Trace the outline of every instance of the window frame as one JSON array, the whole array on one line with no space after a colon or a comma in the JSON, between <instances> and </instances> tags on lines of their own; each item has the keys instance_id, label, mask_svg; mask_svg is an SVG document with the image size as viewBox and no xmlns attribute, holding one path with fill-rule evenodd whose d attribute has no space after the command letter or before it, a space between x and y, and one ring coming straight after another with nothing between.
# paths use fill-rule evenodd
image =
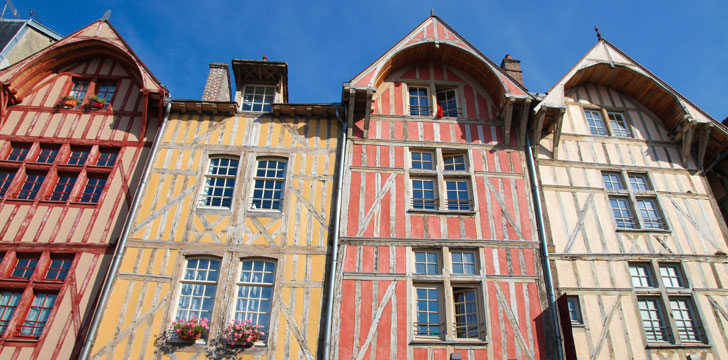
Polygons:
<instances>
[{"instance_id":1,"label":"window frame","mask_svg":"<svg viewBox=\"0 0 728 360\"><path fill-rule=\"evenodd\" d=\"M272 112L272 106L275 102L277 97L277 88L275 85L261 84L245 84L241 93L240 104L240 111L244 112L263 113L268 113ZM266 98L268 95L265 91L261 94L263 98L262 102L257 102L254 98L252 102L247 102L246 99L248 92L252 87L253 91L249 96L255 98L258 94L255 90L260 88L265 89L272 89L272 97L270 103L266 102ZM245 109L247 103L251 108L249 109ZM260 110L255 109L256 106L260 106Z\"/></svg>"},{"instance_id":2,"label":"window frame","mask_svg":"<svg viewBox=\"0 0 728 360\"><path fill-rule=\"evenodd\" d=\"M202 178L202 182L197 203L199 208L219 209L226 210L231 210L235 201L235 195L238 184L237 179L240 173L240 157L226 154L215 154L209 156L206 164ZM219 172L214 174L212 172L214 160L228 160L228 164L223 167L227 169L226 174L222 175ZM220 205L213 205L214 198L219 196L213 194L216 188L222 189L222 195L220 195ZM221 179L225 181L222 187L218 187L214 184L209 183L213 179ZM234 174L230 175L228 170L232 168L229 161L236 161ZM230 197L225 195L227 189L230 189ZM228 180L232 180L232 185L228 188ZM227 198L229 200L229 204L225 206ZM222 166L218 165L217 168L223 168Z\"/></svg>"},{"instance_id":3,"label":"window frame","mask_svg":"<svg viewBox=\"0 0 728 360\"><path fill-rule=\"evenodd\" d=\"M411 84L407 84L407 116L431 117L433 115L433 111L430 86L426 84L418 84L415 83ZM414 89L418 91L423 90L425 91L425 95L417 94L413 98L413 93ZM418 99L416 105L413 105L412 102L414 98ZM427 104L423 105L422 99L426 100Z\"/></svg>"},{"instance_id":4,"label":"window frame","mask_svg":"<svg viewBox=\"0 0 728 360\"><path fill-rule=\"evenodd\" d=\"M473 176L472 161L470 157L470 151L466 149L418 148L407 148L408 156L405 166L407 174L407 191L409 198L409 212L440 213L472 215L476 213L477 206L473 186L474 180ZM428 198L415 197L420 190L415 188L415 181L432 181L434 201ZM432 169L422 169L413 167L413 163L422 163L422 160L414 159L413 155L426 153L432 154ZM445 170L445 159L453 158L462 156L462 162L453 162L453 169ZM457 184L455 189L449 189L450 183L465 184L466 189L460 189ZM457 199L449 199L454 192ZM461 199L461 194L465 194L466 199Z\"/></svg>"},{"instance_id":5,"label":"window frame","mask_svg":"<svg viewBox=\"0 0 728 360\"><path fill-rule=\"evenodd\" d=\"M248 204L248 209L253 212L283 213L286 205L286 199L285 195L288 183L289 167L289 159L285 157L266 155L262 155L255 158L252 180ZM267 172L272 170L276 173L274 177L268 177ZM277 162L276 168L270 168L269 166L271 161ZM270 191L266 187L269 181L274 185ZM265 197L267 190L272 192L272 198ZM256 191L261 191L261 197L255 197ZM266 167L261 169L261 162L266 161ZM259 176L258 172L264 170L264 176ZM263 207L266 202L270 202L270 207ZM283 171L282 177L277 176L279 171ZM278 167L280 163L284 164L282 170ZM275 194L280 193L280 198L276 199ZM256 202L259 202L260 207L256 207ZM278 205L277 209L275 206L276 202ZM277 185L281 189L276 189Z\"/></svg>"},{"instance_id":6,"label":"window frame","mask_svg":"<svg viewBox=\"0 0 728 360\"><path fill-rule=\"evenodd\" d=\"M236 320L236 315L238 312L239 291L241 286L251 286L260 287L262 297L262 288L270 288L269 306L267 314L268 319L268 323L262 330L266 333L256 342L256 346L267 346L271 327L273 319L272 318L275 300L277 279L279 273L278 264L278 260L273 258L259 257L237 257L237 268L235 280L231 283L233 290L232 303L229 307L229 316L231 320ZM251 270L251 274L255 274L255 261L264 263L263 274L265 274L265 264L272 264L273 269L272 274L272 280L270 283L256 282L251 281L247 282L242 281L242 276L244 263L249 261L253 262ZM258 310L259 310L261 305L259 303ZM258 311L256 314L263 314ZM261 300L261 297L256 300Z\"/></svg>"},{"instance_id":7,"label":"window frame","mask_svg":"<svg viewBox=\"0 0 728 360\"><path fill-rule=\"evenodd\" d=\"M170 317L171 321L176 321L183 318L177 316L180 311L185 311L189 313L193 312L204 313L204 301L200 303L201 309L194 309L188 308L180 310L180 301L183 295L182 292L185 284L201 285L206 286L211 285L215 286L213 293L211 310L209 310L210 316L208 319L212 324L217 312L217 301L219 297L222 286L220 276L224 262L222 257L211 255L185 254L181 254L181 265L179 266L180 272L177 280L173 301L170 307ZM205 260L218 262L217 279L213 282L205 280L203 281L195 279L185 279L190 260ZM199 269L199 262L197 266L195 270Z\"/></svg>"},{"instance_id":8,"label":"window frame","mask_svg":"<svg viewBox=\"0 0 728 360\"><path fill-rule=\"evenodd\" d=\"M576 295L567 295L566 298L568 313L569 318L571 321L572 326L584 326L585 324L583 314L581 309L582 307L580 301L580 296ZM576 316L572 316L573 313ZM572 307L571 305L575 305Z\"/></svg>"},{"instance_id":9,"label":"window frame","mask_svg":"<svg viewBox=\"0 0 728 360\"><path fill-rule=\"evenodd\" d=\"M465 248L444 246L439 248L425 247L408 247L408 273L411 292L411 309L413 316L410 326L412 339L416 343L466 343L487 344L488 340L487 313L485 309L485 300L487 296L485 289L487 283L485 274L482 268L483 260L483 254L480 248ZM419 289L436 289L438 293L438 335L426 334L420 334L419 311ZM476 323L467 322L462 325L459 321L459 311L457 299L457 292L472 291L475 296ZM454 267L451 259L453 253L474 253L475 274L461 274L453 272ZM417 253L437 253L440 268L437 274L417 273ZM471 328L477 327L477 337L459 337L458 330L461 325Z\"/></svg>"},{"instance_id":10,"label":"window frame","mask_svg":"<svg viewBox=\"0 0 728 360\"><path fill-rule=\"evenodd\" d=\"M648 173L627 171L623 169L603 169L601 172L604 192L606 193L612 216L613 225L617 231L638 231L661 232L670 232L671 228L661 205L657 191L652 187L653 183ZM642 205L646 203L651 203L654 209L643 209ZM619 181L620 189L614 189L614 176ZM625 207L615 207L615 202L623 202ZM630 217L617 216L617 210L622 215L627 211ZM640 178L645 182L633 182L633 178Z\"/></svg>"},{"instance_id":11,"label":"window frame","mask_svg":"<svg viewBox=\"0 0 728 360\"><path fill-rule=\"evenodd\" d=\"M119 77L115 76L77 76L75 75L70 77L62 94L59 99L60 109L64 111L83 111L92 110L97 111L112 110L111 106L119 91ZM111 93L110 99L106 99L107 95L102 97L107 101L104 107L96 109L91 106L90 101L91 97L96 96L100 97L98 91L103 85L112 86L115 89ZM63 102L61 99L65 96L73 96L77 98L76 106L72 108L67 108L63 106ZM78 90L74 90L76 83L86 83L86 89L82 92L84 96L79 96Z\"/></svg>"},{"instance_id":12,"label":"window frame","mask_svg":"<svg viewBox=\"0 0 728 360\"><path fill-rule=\"evenodd\" d=\"M36 341L45 336L48 325L48 320L55 316L58 306L63 300L63 296L68 296L64 289L69 286L68 279L75 271L77 264L77 253L53 252L46 250L45 251L28 253L12 251L0 255L2 265L0 269L0 282L2 282L0 293L7 293L18 294L18 300L12 313L6 320L5 328L0 333L0 341ZM49 294L55 296L52 304L48 311L40 331L29 334L22 333L29 316L35 300L38 294ZM70 262L64 279L60 280L47 279L46 275L53 259L62 259ZM22 277L12 276L18 261L22 258L33 258L38 261L28 277Z\"/></svg>"},{"instance_id":13,"label":"window frame","mask_svg":"<svg viewBox=\"0 0 728 360\"><path fill-rule=\"evenodd\" d=\"M582 105L582 114L586 123L586 126L589 131L589 135L594 136L601 136L634 139L634 135L633 126L625 109L614 109L606 107L602 107L591 105ZM601 128L595 124L593 127L589 122L594 120L594 115L598 115L601 123ZM622 124L617 120L612 120L612 115L618 115L622 119ZM612 123L616 123L619 127Z\"/></svg>"},{"instance_id":14,"label":"window frame","mask_svg":"<svg viewBox=\"0 0 728 360\"><path fill-rule=\"evenodd\" d=\"M436 105L443 109L443 118L459 118L462 112L460 107L459 94L459 88L456 86L436 86L435 97ZM452 99L448 99L446 95L444 102L440 100L440 94L447 94L448 92L452 92ZM447 109L441 104L442 102L447 103L451 101L454 101L455 106L452 108L448 107ZM454 110L454 115L452 114Z\"/></svg>"}]
</instances>

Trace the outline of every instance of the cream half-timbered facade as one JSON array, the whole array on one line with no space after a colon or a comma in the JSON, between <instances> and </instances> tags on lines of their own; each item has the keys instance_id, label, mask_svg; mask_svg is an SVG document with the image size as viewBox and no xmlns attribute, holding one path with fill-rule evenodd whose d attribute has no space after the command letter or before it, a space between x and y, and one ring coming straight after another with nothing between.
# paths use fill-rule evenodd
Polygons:
<instances>
[{"instance_id":1,"label":"cream half-timbered facade","mask_svg":"<svg viewBox=\"0 0 728 360\"><path fill-rule=\"evenodd\" d=\"M709 143L725 139L725 130L711 118L607 41L600 40L578 64L556 85L536 108L532 130L537 140L534 148L546 223L550 264L557 293L566 296L562 316L566 349L573 346L578 358L605 359L728 359L728 341L725 330L728 325L728 270L726 228L702 170L703 158L713 156Z\"/></svg>"},{"instance_id":2,"label":"cream half-timbered facade","mask_svg":"<svg viewBox=\"0 0 728 360\"><path fill-rule=\"evenodd\" d=\"M233 60L238 90L235 102L189 101L172 101L169 118L156 153L138 214L132 221L132 227L119 272L115 276L110 299L102 314L101 326L92 348L91 359L134 359L229 356L236 353L246 359L312 359L318 356L319 331L323 308L325 269L328 251L339 126L335 106L286 104L285 79L287 68L285 63ZM266 334L252 349L228 347L223 339L228 323L234 319L251 321L262 326ZM179 339L168 330L173 321L193 317L209 319L209 334L196 342Z\"/></svg>"}]
</instances>

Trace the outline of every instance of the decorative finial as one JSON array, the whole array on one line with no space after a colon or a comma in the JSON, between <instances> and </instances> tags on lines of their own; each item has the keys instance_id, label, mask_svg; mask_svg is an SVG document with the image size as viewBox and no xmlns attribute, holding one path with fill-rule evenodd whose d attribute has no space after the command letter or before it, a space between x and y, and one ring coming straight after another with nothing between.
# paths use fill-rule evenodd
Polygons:
<instances>
[{"instance_id":1,"label":"decorative finial","mask_svg":"<svg viewBox=\"0 0 728 360\"><path fill-rule=\"evenodd\" d=\"M263 61L267 61L268 59L267 55L265 54L264 54L262 59Z\"/></svg>"},{"instance_id":2,"label":"decorative finial","mask_svg":"<svg viewBox=\"0 0 728 360\"><path fill-rule=\"evenodd\" d=\"M435 11L434 9L431 9L431 15L429 16L433 17L436 16Z\"/></svg>"},{"instance_id":3,"label":"decorative finial","mask_svg":"<svg viewBox=\"0 0 728 360\"><path fill-rule=\"evenodd\" d=\"M110 9L107 9L102 17L102 21L108 21L110 17L111 11Z\"/></svg>"},{"instance_id":4,"label":"decorative finial","mask_svg":"<svg viewBox=\"0 0 728 360\"><path fill-rule=\"evenodd\" d=\"M595 26L594 29L598 38L598 40L602 41L602 36L597 26Z\"/></svg>"}]
</instances>

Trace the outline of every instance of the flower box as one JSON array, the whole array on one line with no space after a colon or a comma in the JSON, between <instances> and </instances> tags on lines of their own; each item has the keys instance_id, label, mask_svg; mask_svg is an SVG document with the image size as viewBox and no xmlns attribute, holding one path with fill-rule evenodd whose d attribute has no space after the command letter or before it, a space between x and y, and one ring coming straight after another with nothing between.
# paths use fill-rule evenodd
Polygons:
<instances>
[{"instance_id":1,"label":"flower box","mask_svg":"<svg viewBox=\"0 0 728 360\"><path fill-rule=\"evenodd\" d=\"M106 104L102 102L92 102L91 105L93 109L104 109Z\"/></svg>"},{"instance_id":2,"label":"flower box","mask_svg":"<svg viewBox=\"0 0 728 360\"><path fill-rule=\"evenodd\" d=\"M253 325L250 320L241 321L239 320L233 320L228 325L225 336L226 337L227 345L233 347L242 347L244 348L253 347L257 341L261 339L261 337L265 335L262 325Z\"/></svg>"},{"instance_id":3,"label":"flower box","mask_svg":"<svg viewBox=\"0 0 728 360\"><path fill-rule=\"evenodd\" d=\"M193 316L191 319L179 319L172 322L170 330L175 334L177 338L181 340L194 341L201 338L209 331L208 318L197 318Z\"/></svg>"},{"instance_id":4,"label":"flower box","mask_svg":"<svg viewBox=\"0 0 728 360\"><path fill-rule=\"evenodd\" d=\"M74 108L77 104L77 99L75 98L63 98L62 101L63 107L66 108Z\"/></svg>"}]
</instances>

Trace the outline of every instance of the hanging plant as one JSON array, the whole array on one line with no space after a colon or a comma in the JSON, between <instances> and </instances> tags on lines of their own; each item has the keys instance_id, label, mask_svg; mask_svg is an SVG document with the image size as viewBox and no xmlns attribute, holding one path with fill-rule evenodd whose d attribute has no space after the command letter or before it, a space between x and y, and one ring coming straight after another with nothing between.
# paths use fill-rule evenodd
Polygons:
<instances>
[{"instance_id":1,"label":"hanging plant","mask_svg":"<svg viewBox=\"0 0 728 360\"><path fill-rule=\"evenodd\" d=\"M92 108L97 109L102 109L106 106L107 102L106 100L96 95L93 95L89 100L89 102Z\"/></svg>"},{"instance_id":2,"label":"hanging plant","mask_svg":"<svg viewBox=\"0 0 728 360\"><path fill-rule=\"evenodd\" d=\"M68 96L63 96L61 99L62 103L65 108L72 108L76 106L78 101L77 97L70 95L66 95Z\"/></svg>"}]
</instances>

